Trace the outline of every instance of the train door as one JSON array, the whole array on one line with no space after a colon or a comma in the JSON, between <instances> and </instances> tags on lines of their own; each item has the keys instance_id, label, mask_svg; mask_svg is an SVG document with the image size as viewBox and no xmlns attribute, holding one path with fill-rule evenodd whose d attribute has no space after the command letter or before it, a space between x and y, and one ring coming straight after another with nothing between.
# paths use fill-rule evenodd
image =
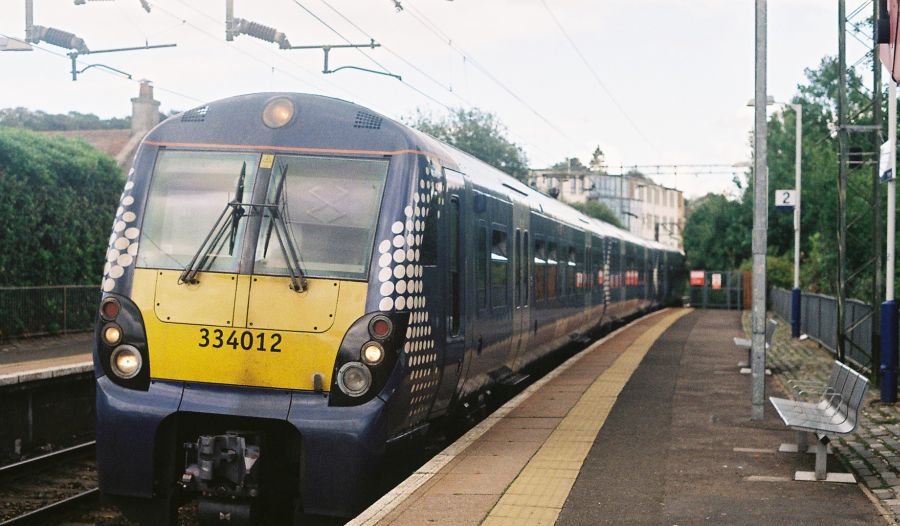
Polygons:
<instances>
[{"instance_id":1,"label":"train door","mask_svg":"<svg viewBox=\"0 0 900 526\"><path fill-rule=\"evenodd\" d=\"M512 350L510 363L513 370L517 370L519 366L518 362L527 349L531 335L531 315L530 311L531 299L531 280L532 268L530 220L530 207L524 203L514 203L513 210L513 242L512 251L513 271Z\"/></svg>"},{"instance_id":2,"label":"train door","mask_svg":"<svg viewBox=\"0 0 900 526\"><path fill-rule=\"evenodd\" d=\"M442 412L447 408L457 390L458 385L463 379L466 342L466 328L467 324L465 304L466 262L465 237L468 214L472 206L465 206L465 197L472 193L465 190L468 183L463 174L444 168L444 174L446 185L446 198L442 216L447 219L440 222L443 255L440 260L447 270L445 278L445 317L446 337L441 377L432 412Z\"/></svg>"}]
</instances>

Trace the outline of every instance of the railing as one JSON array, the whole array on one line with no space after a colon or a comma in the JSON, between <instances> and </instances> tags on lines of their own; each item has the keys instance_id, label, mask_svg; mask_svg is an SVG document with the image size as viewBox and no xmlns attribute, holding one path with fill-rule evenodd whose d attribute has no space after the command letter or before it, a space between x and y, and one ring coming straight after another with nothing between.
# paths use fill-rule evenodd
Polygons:
<instances>
[{"instance_id":1,"label":"railing","mask_svg":"<svg viewBox=\"0 0 900 526\"><path fill-rule=\"evenodd\" d=\"M38 336L91 330L94 322L100 299L100 288L96 285L67 285L61 286L27 287L0 287L0 341L12 338Z\"/></svg>"},{"instance_id":2,"label":"railing","mask_svg":"<svg viewBox=\"0 0 900 526\"><path fill-rule=\"evenodd\" d=\"M734 309L741 310L743 306L743 272L737 271L704 271L704 285L688 286L687 292L690 305L695 308L714 309Z\"/></svg>"},{"instance_id":3,"label":"railing","mask_svg":"<svg viewBox=\"0 0 900 526\"><path fill-rule=\"evenodd\" d=\"M801 331L830 351L832 354L836 354L837 322L837 298L818 294L804 293L801 296ZM872 307L858 300L847 300L845 307L845 331L847 335L846 358L860 369L871 371L872 367ZM784 321L791 323L791 291L777 288L773 288L770 295L772 308Z\"/></svg>"}]
</instances>

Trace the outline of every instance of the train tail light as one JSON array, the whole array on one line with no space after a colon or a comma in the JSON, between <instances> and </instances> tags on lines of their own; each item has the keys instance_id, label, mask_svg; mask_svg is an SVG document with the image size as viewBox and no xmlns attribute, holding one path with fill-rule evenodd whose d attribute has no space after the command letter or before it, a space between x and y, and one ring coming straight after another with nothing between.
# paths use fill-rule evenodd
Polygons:
<instances>
[{"instance_id":1,"label":"train tail light","mask_svg":"<svg viewBox=\"0 0 900 526\"><path fill-rule=\"evenodd\" d=\"M388 317L379 315L372 318L369 324L369 332L372 337L381 340L388 338L392 332L393 326L392 322Z\"/></svg>"},{"instance_id":2,"label":"train tail light","mask_svg":"<svg viewBox=\"0 0 900 526\"><path fill-rule=\"evenodd\" d=\"M117 317L120 311L121 307L118 301L114 298L108 297L101 302L100 314L103 319L107 321L112 321Z\"/></svg>"}]
</instances>

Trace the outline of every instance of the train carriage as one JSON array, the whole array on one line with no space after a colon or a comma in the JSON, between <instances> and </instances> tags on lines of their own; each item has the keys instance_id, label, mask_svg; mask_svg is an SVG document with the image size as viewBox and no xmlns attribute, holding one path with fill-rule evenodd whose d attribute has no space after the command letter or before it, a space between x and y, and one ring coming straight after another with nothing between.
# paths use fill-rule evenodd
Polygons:
<instances>
[{"instance_id":1,"label":"train carriage","mask_svg":"<svg viewBox=\"0 0 900 526\"><path fill-rule=\"evenodd\" d=\"M283 523L300 513L349 516L365 505L387 446L425 430L439 417L451 417L496 384L516 384L529 364L590 331L675 301L683 285L682 254L589 218L460 151L355 104L315 95L271 93L229 97L169 118L144 138L126 183L110 238L96 338L98 468L102 493L145 524L166 524L183 501L199 497L201 521L212 523L227 515L233 523L245 523L275 512Z\"/></svg>"}]
</instances>

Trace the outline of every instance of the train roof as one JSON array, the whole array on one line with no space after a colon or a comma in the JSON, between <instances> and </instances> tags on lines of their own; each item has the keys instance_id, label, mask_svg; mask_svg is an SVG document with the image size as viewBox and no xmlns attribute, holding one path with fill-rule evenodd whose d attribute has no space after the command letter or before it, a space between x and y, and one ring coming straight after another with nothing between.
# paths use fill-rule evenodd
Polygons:
<instances>
[{"instance_id":1,"label":"train roof","mask_svg":"<svg viewBox=\"0 0 900 526\"><path fill-rule=\"evenodd\" d=\"M413 128L370 109L344 100L318 95L283 92L271 92L242 95L214 101L170 117L151 131L144 140L150 142L184 144L231 144L234 140L234 130L240 130L247 144L291 150L301 143L309 151L361 150L394 153L412 150L433 154L449 167L465 173L476 186L509 199L527 203L533 210L601 236L613 236L650 249L680 252L654 241L640 238L624 230L585 215L564 203L542 193L471 155ZM288 98L294 103L296 116L290 126L275 130L262 126L261 116L267 102L280 97ZM195 126L202 121L205 126Z\"/></svg>"}]
</instances>

